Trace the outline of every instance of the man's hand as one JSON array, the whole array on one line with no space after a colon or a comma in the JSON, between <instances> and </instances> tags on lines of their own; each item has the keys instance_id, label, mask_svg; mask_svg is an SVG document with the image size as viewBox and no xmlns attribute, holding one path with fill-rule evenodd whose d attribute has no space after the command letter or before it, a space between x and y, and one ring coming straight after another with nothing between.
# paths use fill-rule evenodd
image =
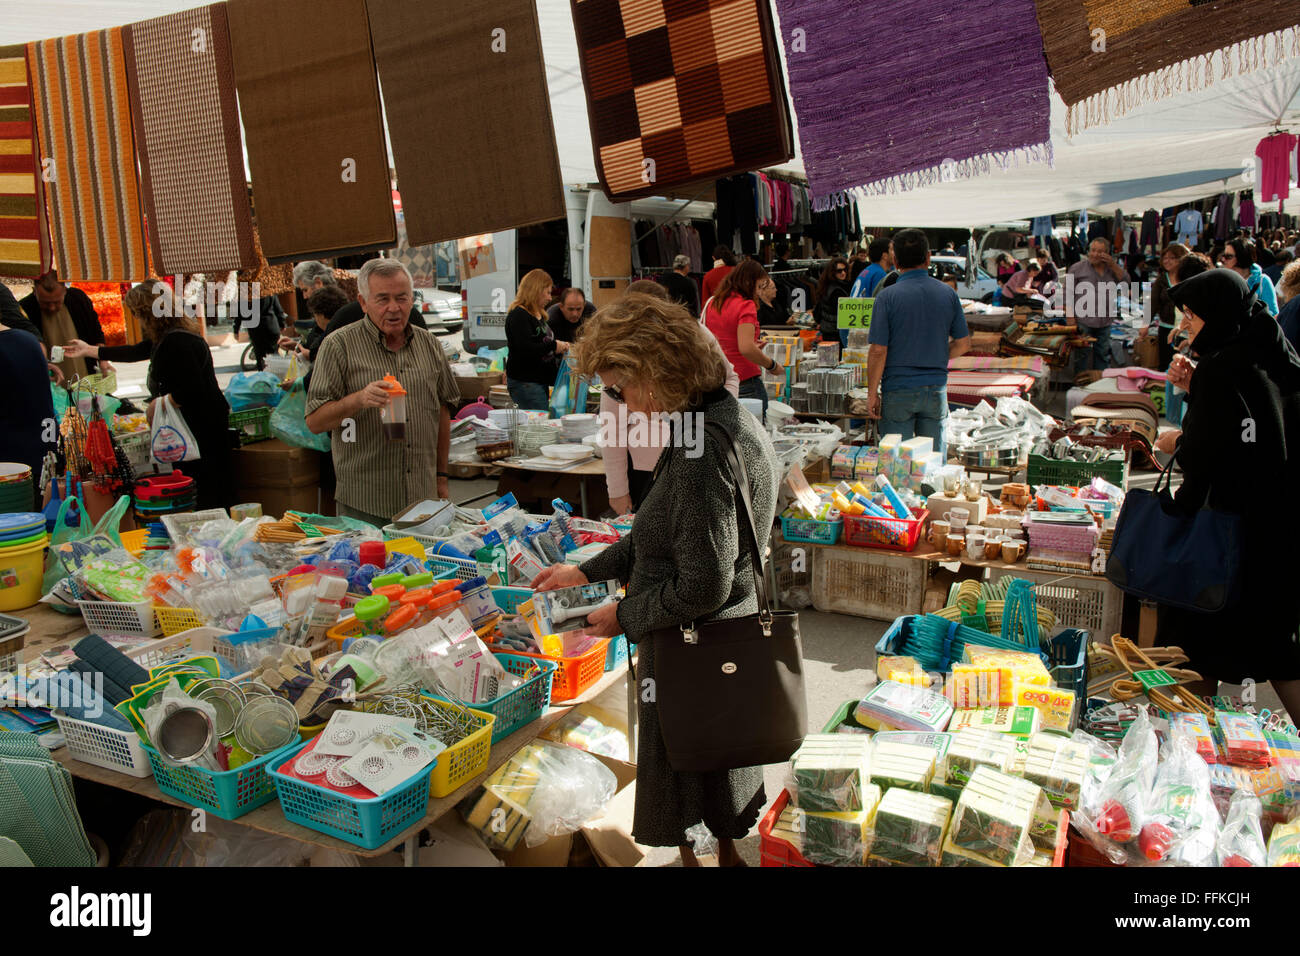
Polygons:
<instances>
[{"instance_id":1,"label":"man's hand","mask_svg":"<svg viewBox=\"0 0 1300 956\"><path fill-rule=\"evenodd\" d=\"M549 591L567 587L578 586L589 583L588 578L577 566L566 564L555 564L544 569L531 583L535 591Z\"/></svg>"},{"instance_id":2,"label":"man's hand","mask_svg":"<svg viewBox=\"0 0 1300 956\"><path fill-rule=\"evenodd\" d=\"M381 380L371 383L355 394L361 408L381 408L387 406L392 400L391 395Z\"/></svg>"},{"instance_id":3,"label":"man's hand","mask_svg":"<svg viewBox=\"0 0 1300 956\"><path fill-rule=\"evenodd\" d=\"M1149 328L1144 328L1139 331L1137 336L1136 341L1140 342L1146 339L1150 334Z\"/></svg>"},{"instance_id":4,"label":"man's hand","mask_svg":"<svg viewBox=\"0 0 1300 956\"><path fill-rule=\"evenodd\" d=\"M48 367L55 385L63 385L65 378L63 371L59 366L52 363L49 363Z\"/></svg>"},{"instance_id":5,"label":"man's hand","mask_svg":"<svg viewBox=\"0 0 1300 956\"><path fill-rule=\"evenodd\" d=\"M104 374L113 373L116 371L114 366L110 362L101 360L99 363L99 371Z\"/></svg>"},{"instance_id":6,"label":"man's hand","mask_svg":"<svg viewBox=\"0 0 1300 956\"><path fill-rule=\"evenodd\" d=\"M609 506L614 512L616 516L622 516L631 513L632 507L632 500L630 495L624 495L609 499Z\"/></svg>"},{"instance_id":7,"label":"man's hand","mask_svg":"<svg viewBox=\"0 0 1300 956\"><path fill-rule=\"evenodd\" d=\"M443 477L438 477L436 481L436 492L439 499L450 500L449 489L449 482L447 478Z\"/></svg>"},{"instance_id":8,"label":"man's hand","mask_svg":"<svg viewBox=\"0 0 1300 956\"><path fill-rule=\"evenodd\" d=\"M881 396L879 392L872 392L869 397L868 418L878 420L881 416Z\"/></svg>"},{"instance_id":9,"label":"man's hand","mask_svg":"<svg viewBox=\"0 0 1300 956\"><path fill-rule=\"evenodd\" d=\"M1166 432L1159 437L1154 445L1154 449L1168 455L1172 455L1175 452L1177 444L1182 434L1181 430L1175 429Z\"/></svg>"},{"instance_id":10,"label":"man's hand","mask_svg":"<svg viewBox=\"0 0 1300 956\"><path fill-rule=\"evenodd\" d=\"M604 638L613 638L623 633L622 627L619 622L617 615L618 601L611 601L587 615L588 624L582 632L590 636Z\"/></svg>"}]
</instances>

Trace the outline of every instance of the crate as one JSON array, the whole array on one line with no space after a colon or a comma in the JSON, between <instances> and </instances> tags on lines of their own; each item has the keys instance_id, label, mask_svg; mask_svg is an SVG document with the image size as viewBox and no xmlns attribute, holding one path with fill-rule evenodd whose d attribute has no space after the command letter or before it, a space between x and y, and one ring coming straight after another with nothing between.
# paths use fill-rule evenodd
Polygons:
<instances>
[{"instance_id":1,"label":"crate","mask_svg":"<svg viewBox=\"0 0 1300 956\"><path fill-rule=\"evenodd\" d=\"M554 673L551 694L551 703L559 703L575 699L599 681L604 673L608 651L603 642L599 641L591 649L575 657L556 658L538 654L516 653L521 657L558 663L558 670Z\"/></svg>"},{"instance_id":2,"label":"crate","mask_svg":"<svg viewBox=\"0 0 1300 956\"><path fill-rule=\"evenodd\" d=\"M844 522L840 520L829 521L781 516L782 537L788 542L833 545L838 542Z\"/></svg>"},{"instance_id":3,"label":"crate","mask_svg":"<svg viewBox=\"0 0 1300 956\"><path fill-rule=\"evenodd\" d=\"M1128 461L1107 461L1092 463L1073 461L1061 461L1030 453L1027 463L1027 482L1030 486L1047 485L1085 486L1095 477L1100 477L1122 489L1127 487Z\"/></svg>"},{"instance_id":4,"label":"crate","mask_svg":"<svg viewBox=\"0 0 1300 956\"><path fill-rule=\"evenodd\" d=\"M16 671L22 660L22 650L25 645L26 636L30 629L29 627L19 633L6 637L0 637L0 674L7 672Z\"/></svg>"},{"instance_id":5,"label":"crate","mask_svg":"<svg viewBox=\"0 0 1300 956\"><path fill-rule=\"evenodd\" d=\"M132 603L77 600L88 630L92 633L103 635L154 637L162 632L150 600Z\"/></svg>"},{"instance_id":6,"label":"crate","mask_svg":"<svg viewBox=\"0 0 1300 956\"><path fill-rule=\"evenodd\" d=\"M549 660L539 660L514 654L502 653L495 656L507 671L518 676L524 676L536 663L541 670L521 686L491 701L473 703L472 707L496 717L490 743L496 743L540 717L550 705L553 677L559 665ZM439 695L426 693L424 696L443 701L447 699Z\"/></svg>"},{"instance_id":7,"label":"crate","mask_svg":"<svg viewBox=\"0 0 1300 956\"><path fill-rule=\"evenodd\" d=\"M271 407L263 406L229 413L228 426L238 432L240 446L271 439L270 419L272 411Z\"/></svg>"},{"instance_id":8,"label":"crate","mask_svg":"<svg viewBox=\"0 0 1300 956\"><path fill-rule=\"evenodd\" d=\"M990 580L995 581L1007 576L1022 578L1034 585L1034 596L1039 605L1049 608L1056 616L1058 627L1081 629L1106 640L1121 630L1124 594L1104 577L1063 572L1035 571L1017 568L1014 572L990 568Z\"/></svg>"},{"instance_id":9,"label":"crate","mask_svg":"<svg viewBox=\"0 0 1300 956\"><path fill-rule=\"evenodd\" d=\"M422 772L382 796L365 799L321 787L282 772L281 768L292 761L309 744L301 744L288 753L281 752L269 766L268 776L279 796L281 808L288 821L368 849L377 848L423 818L427 814L431 774Z\"/></svg>"},{"instance_id":10,"label":"crate","mask_svg":"<svg viewBox=\"0 0 1300 956\"><path fill-rule=\"evenodd\" d=\"M205 810L223 819L233 820L275 799L276 795L275 783L266 771L270 763L301 745L296 742L270 754L261 756L233 770L218 773L194 766L175 767L165 763L157 752L147 745L142 744L152 767L154 779L160 791L185 803Z\"/></svg>"},{"instance_id":11,"label":"crate","mask_svg":"<svg viewBox=\"0 0 1300 956\"><path fill-rule=\"evenodd\" d=\"M475 777L484 769L489 759L496 716L475 706L469 709L470 716L477 724L477 729L439 755L430 777L430 793L433 798L446 797ZM435 698L429 698L434 706L450 710L459 708Z\"/></svg>"},{"instance_id":12,"label":"crate","mask_svg":"<svg viewBox=\"0 0 1300 956\"><path fill-rule=\"evenodd\" d=\"M812 603L818 611L852 615L890 621L902 615L919 613L923 605L928 563L892 553L863 549L838 547L815 549L812 556Z\"/></svg>"},{"instance_id":13,"label":"crate","mask_svg":"<svg viewBox=\"0 0 1300 956\"><path fill-rule=\"evenodd\" d=\"M65 740L69 755L76 760L139 778L149 777L152 773L149 759L138 734L133 731L126 731L71 717L56 709L51 712Z\"/></svg>"},{"instance_id":14,"label":"crate","mask_svg":"<svg viewBox=\"0 0 1300 956\"><path fill-rule=\"evenodd\" d=\"M852 546L896 551L912 552L920 540L927 516L925 509L914 509L912 519L844 515L845 543Z\"/></svg>"},{"instance_id":15,"label":"crate","mask_svg":"<svg viewBox=\"0 0 1300 956\"><path fill-rule=\"evenodd\" d=\"M795 846L783 839L772 836L772 831L790 800L789 791L783 789L759 824L761 867L810 867L814 865L806 860Z\"/></svg>"},{"instance_id":16,"label":"crate","mask_svg":"<svg viewBox=\"0 0 1300 956\"><path fill-rule=\"evenodd\" d=\"M206 626L208 622L195 610L191 608L176 608L164 605L155 605L154 609L159 625L164 636L172 636L191 629Z\"/></svg>"},{"instance_id":17,"label":"crate","mask_svg":"<svg viewBox=\"0 0 1300 956\"><path fill-rule=\"evenodd\" d=\"M1068 830L1068 854L1065 865L1069 867L1113 867L1117 866L1096 849L1083 835L1072 827Z\"/></svg>"},{"instance_id":18,"label":"crate","mask_svg":"<svg viewBox=\"0 0 1300 956\"><path fill-rule=\"evenodd\" d=\"M142 646L123 652L147 671L164 664L178 662L198 655L213 655L219 659L223 672L236 676L245 672L244 657L225 637L233 632L210 626L199 626L171 636L166 636ZM316 657L329 646L323 641L303 648Z\"/></svg>"}]
</instances>

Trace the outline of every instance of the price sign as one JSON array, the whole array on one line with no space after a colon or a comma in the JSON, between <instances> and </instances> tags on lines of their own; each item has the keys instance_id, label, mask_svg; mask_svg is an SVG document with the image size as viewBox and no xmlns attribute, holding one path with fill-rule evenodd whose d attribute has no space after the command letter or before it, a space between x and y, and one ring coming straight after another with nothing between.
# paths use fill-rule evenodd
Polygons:
<instances>
[{"instance_id":1,"label":"price sign","mask_svg":"<svg viewBox=\"0 0 1300 956\"><path fill-rule=\"evenodd\" d=\"M837 329L870 329L874 298L854 298L845 297L838 300Z\"/></svg>"},{"instance_id":2,"label":"price sign","mask_svg":"<svg viewBox=\"0 0 1300 956\"><path fill-rule=\"evenodd\" d=\"M1142 684L1145 689L1150 690L1162 686L1174 685L1178 682L1162 669L1136 671L1133 676Z\"/></svg>"}]
</instances>

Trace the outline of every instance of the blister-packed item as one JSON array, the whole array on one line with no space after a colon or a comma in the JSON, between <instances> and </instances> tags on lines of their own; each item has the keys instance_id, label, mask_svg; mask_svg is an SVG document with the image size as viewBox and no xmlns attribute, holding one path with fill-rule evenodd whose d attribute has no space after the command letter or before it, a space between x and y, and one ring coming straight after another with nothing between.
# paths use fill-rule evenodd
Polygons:
<instances>
[{"instance_id":1,"label":"blister-packed item","mask_svg":"<svg viewBox=\"0 0 1300 956\"><path fill-rule=\"evenodd\" d=\"M978 768L984 767L1004 773L1009 770L1015 752L1015 741L1011 736L985 730L964 728L953 733L953 740L949 755L947 783L958 787L965 786Z\"/></svg>"},{"instance_id":2,"label":"blister-packed item","mask_svg":"<svg viewBox=\"0 0 1300 956\"><path fill-rule=\"evenodd\" d=\"M1013 682L1012 699L1014 706L1029 706L1034 708L1040 713L1042 729L1069 733L1076 704L1076 696L1073 690L1046 686L1017 679Z\"/></svg>"},{"instance_id":3,"label":"blister-packed item","mask_svg":"<svg viewBox=\"0 0 1300 956\"><path fill-rule=\"evenodd\" d=\"M1220 829L1216 845L1216 865L1228 867L1251 867L1267 865L1267 851L1261 825L1262 807L1258 798L1247 790L1237 790L1230 800L1226 819Z\"/></svg>"},{"instance_id":4,"label":"blister-packed item","mask_svg":"<svg viewBox=\"0 0 1300 956\"><path fill-rule=\"evenodd\" d=\"M1024 865L1031 859L1034 851L1031 830L1040 802L1045 800L1039 787L1025 780L995 771L985 765L975 769L954 809L948 840L956 847L1002 866Z\"/></svg>"},{"instance_id":5,"label":"blister-packed item","mask_svg":"<svg viewBox=\"0 0 1300 956\"><path fill-rule=\"evenodd\" d=\"M1181 728L1193 735L1197 753L1209 765L1218 761L1218 754L1214 739L1214 734L1207 717L1200 713L1174 713L1169 716L1170 729Z\"/></svg>"},{"instance_id":6,"label":"blister-packed item","mask_svg":"<svg viewBox=\"0 0 1300 956\"><path fill-rule=\"evenodd\" d=\"M1249 714L1217 710L1215 714L1215 733L1224 761L1235 766L1256 767L1268 766L1270 759L1269 747L1257 720Z\"/></svg>"},{"instance_id":7,"label":"blister-packed item","mask_svg":"<svg viewBox=\"0 0 1300 956\"><path fill-rule=\"evenodd\" d=\"M919 792L928 792L934 776L936 761L936 752L932 747L888 740L882 741L876 740L871 755L871 781L883 790L895 787L910 789Z\"/></svg>"},{"instance_id":8,"label":"blister-packed item","mask_svg":"<svg viewBox=\"0 0 1300 956\"><path fill-rule=\"evenodd\" d=\"M791 758L792 783L789 788L792 802L802 810L828 812L865 810L862 795L868 780L872 742L866 737L832 734L812 734L805 737L800 749Z\"/></svg>"},{"instance_id":9,"label":"blister-packed item","mask_svg":"<svg viewBox=\"0 0 1300 956\"><path fill-rule=\"evenodd\" d=\"M943 695L923 688L910 686L891 681L882 681L870 690L857 705L854 716L859 724L878 730L907 730L927 732L938 732L946 729L953 713L952 705Z\"/></svg>"},{"instance_id":10,"label":"blister-packed item","mask_svg":"<svg viewBox=\"0 0 1300 956\"><path fill-rule=\"evenodd\" d=\"M1051 678L1041 658L1035 653L990 648L980 645L966 644L963 653L965 663L998 668L1000 672L999 686L1000 698L997 705L1005 707L1014 705L1014 691L1017 683L1051 687Z\"/></svg>"},{"instance_id":11,"label":"blister-packed item","mask_svg":"<svg viewBox=\"0 0 1300 956\"><path fill-rule=\"evenodd\" d=\"M1023 706L1014 707L1008 706L970 709L955 711L949 726L953 732L968 728L992 731L998 733L1027 736L1037 732L1041 727L1041 713L1034 708Z\"/></svg>"},{"instance_id":12,"label":"blister-packed item","mask_svg":"<svg viewBox=\"0 0 1300 956\"><path fill-rule=\"evenodd\" d=\"M1276 825L1269 837L1267 863L1268 867L1300 867L1300 816L1288 823Z\"/></svg>"},{"instance_id":13,"label":"blister-packed item","mask_svg":"<svg viewBox=\"0 0 1300 956\"><path fill-rule=\"evenodd\" d=\"M953 703L954 709L959 710L998 706L1001 700L1001 671L998 667L986 664L955 663L944 689L945 695Z\"/></svg>"},{"instance_id":14,"label":"blister-packed item","mask_svg":"<svg viewBox=\"0 0 1300 956\"><path fill-rule=\"evenodd\" d=\"M1021 776L1040 786L1054 807L1073 811L1079 808L1083 781L1088 767L1089 755L1088 748L1083 743L1055 734L1040 732L1029 737L1027 754Z\"/></svg>"},{"instance_id":15,"label":"blister-packed item","mask_svg":"<svg viewBox=\"0 0 1300 956\"><path fill-rule=\"evenodd\" d=\"M882 656L877 657L875 667L876 673L880 681L891 681L909 686L928 687L931 679L915 658L908 656Z\"/></svg>"},{"instance_id":16,"label":"blister-packed item","mask_svg":"<svg viewBox=\"0 0 1300 956\"><path fill-rule=\"evenodd\" d=\"M893 787L885 793L877 809L868 862L877 865L938 866L952 811L952 802L942 797Z\"/></svg>"},{"instance_id":17,"label":"blister-packed item","mask_svg":"<svg viewBox=\"0 0 1300 956\"><path fill-rule=\"evenodd\" d=\"M1154 730L1145 712L1141 712L1130 726L1120 747L1116 761L1095 795L1095 803L1085 802L1082 813L1075 816L1075 824L1094 845L1113 862L1123 864L1129 860L1128 846L1135 842L1146 820L1146 809L1154 782L1158 763L1158 745Z\"/></svg>"}]
</instances>

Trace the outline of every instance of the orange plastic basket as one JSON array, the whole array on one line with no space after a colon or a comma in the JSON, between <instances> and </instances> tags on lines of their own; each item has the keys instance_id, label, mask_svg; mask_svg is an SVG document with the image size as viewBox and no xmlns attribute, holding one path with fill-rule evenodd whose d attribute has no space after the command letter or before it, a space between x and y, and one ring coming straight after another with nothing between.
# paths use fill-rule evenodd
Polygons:
<instances>
[{"instance_id":1,"label":"orange plastic basket","mask_svg":"<svg viewBox=\"0 0 1300 956\"><path fill-rule=\"evenodd\" d=\"M575 699L597 683L605 672L605 664L608 651L608 638L597 642L591 649L576 657L553 657L537 654L529 654L501 647L500 652L554 662L559 668L553 673L551 700L552 704Z\"/></svg>"}]
</instances>

